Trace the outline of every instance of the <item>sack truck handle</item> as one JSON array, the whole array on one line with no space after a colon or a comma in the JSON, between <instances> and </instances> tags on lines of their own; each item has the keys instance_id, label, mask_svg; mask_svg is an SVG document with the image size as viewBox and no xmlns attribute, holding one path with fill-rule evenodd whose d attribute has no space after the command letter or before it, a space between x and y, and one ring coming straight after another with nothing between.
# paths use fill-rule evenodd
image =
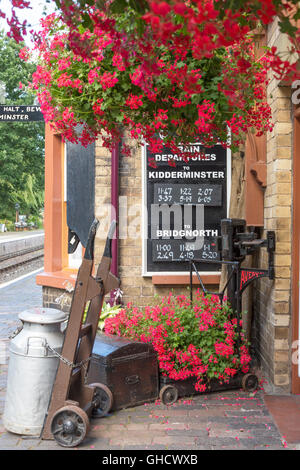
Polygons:
<instances>
[{"instance_id":1,"label":"sack truck handle","mask_svg":"<svg viewBox=\"0 0 300 470\"><path fill-rule=\"evenodd\" d=\"M85 251L84 258L88 260L93 260L94 258L94 242L97 230L99 223L99 221L95 218L91 226L89 231L87 243Z\"/></svg>"},{"instance_id":2,"label":"sack truck handle","mask_svg":"<svg viewBox=\"0 0 300 470\"><path fill-rule=\"evenodd\" d=\"M111 258L112 256L112 241L116 228L117 223L114 219L111 223L109 231L107 236L105 248L103 254L104 257Z\"/></svg>"}]
</instances>

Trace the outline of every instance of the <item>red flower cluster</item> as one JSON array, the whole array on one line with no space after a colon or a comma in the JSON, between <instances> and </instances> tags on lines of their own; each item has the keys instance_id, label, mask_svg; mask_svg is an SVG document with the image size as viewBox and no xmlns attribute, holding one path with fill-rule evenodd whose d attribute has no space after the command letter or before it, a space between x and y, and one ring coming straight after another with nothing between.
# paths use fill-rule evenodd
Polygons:
<instances>
[{"instance_id":1,"label":"red flower cluster","mask_svg":"<svg viewBox=\"0 0 300 470\"><path fill-rule=\"evenodd\" d=\"M116 316L107 318L105 322L105 333L117 335L144 342L151 342L158 356L159 367L162 374L174 380L182 380L192 377L196 378L196 390L205 391L207 382L211 379L215 379L226 382L239 371L248 372L250 359L245 337L241 334L241 344L239 350L237 346L238 331L237 322L228 304L221 305L218 296L205 297L198 289L196 300L193 304L183 295L175 297L171 294L162 300L161 304L153 307L149 306L142 310L128 306L120 311Z\"/></svg>"},{"instance_id":2,"label":"red flower cluster","mask_svg":"<svg viewBox=\"0 0 300 470\"><path fill-rule=\"evenodd\" d=\"M111 149L120 138L120 129L125 127L138 142L146 141L155 149L158 133L164 140L164 144L187 160L189 156L182 156L178 144L198 140L208 147L217 143L228 145L228 127L231 132L231 144L238 145L246 132L251 128L259 135L272 130L271 111L266 101L265 93L268 70L274 71L278 79L297 74L296 65L280 58L276 48L272 48L259 59L254 53L254 33L249 33L258 20L269 25L277 14L281 18L287 31L289 22L286 13L290 13L293 5L296 14L299 8L296 1L248 0L241 2L224 2L212 0L148 0L145 11L140 4L134 12L134 5L121 11L117 8L118 0L105 1L102 9L96 1L73 2L57 0L61 9L60 22L53 14L42 21L43 28L37 44L41 64L33 80L33 87L37 90L46 121L50 119L67 139L87 145L100 134L105 134L104 143ZM78 136L69 122L63 122L64 108L72 108L74 115L74 127L81 123L82 134ZM291 52L298 52L297 41L300 35L296 27ZM28 2L14 0L15 6L24 7ZM101 97L101 114L96 103Z\"/></svg>"},{"instance_id":3,"label":"red flower cluster","mask_svg":"<svg viewBox=\"0 0 300 470\"><path fill-rule=\"evenodd\" d=\"M118 82L118 78L116 76L116 72L112 73L108 72L104 72L104 73L100 78L99 80L102 86L103 90L105 90L108 88L112 88Z\"/></svg>"},{"instance_id":4,"label":"red flower cluster","mask_svg":"<svg viewBox=\"0 0 300 470\"><path fill-rule=\"evenodd\" d=\"M137 96L130 94L125 103L126 106L130 107L130 109L138 109L141 105L142 107L143 103L141 99L142 97L142 95Z\"/></svg>"}]
</instances>

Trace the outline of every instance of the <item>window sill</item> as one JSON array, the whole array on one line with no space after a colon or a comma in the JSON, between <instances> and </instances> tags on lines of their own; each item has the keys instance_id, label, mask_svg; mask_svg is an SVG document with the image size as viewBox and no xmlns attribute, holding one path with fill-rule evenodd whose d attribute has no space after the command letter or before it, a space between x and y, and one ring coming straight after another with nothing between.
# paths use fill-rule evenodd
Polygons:
<instances>
[{"instance_id":1,"label":"window sill","mask_svg":"<svg viewBox=\"0 0 300 470\"><path fill-rule=\"evenodd\" d=\"M48 273L50 272L45 272L39 273L36 277L36 281L37 285L38 285L63 289L67 289L69 283L74 287L75 286L78 270L74 269L64 269L64 270Z\"/></svg>"},{"instance_id":2,"label":"window sill","mask_svg":"<svg viewBox=\"0 0 300 470\"><path fill-rule=\"evenodd\" d=\"M168 275L160 274L152 276L152 283L155 285L190 285L190 274L182 275ZM214 273L212 274L200 276L204 285L219 285L220 281L221 275L220 273ZM193 285L201 285L196 275L194 273L193 278Z\"/></svg>"}]
</instances>

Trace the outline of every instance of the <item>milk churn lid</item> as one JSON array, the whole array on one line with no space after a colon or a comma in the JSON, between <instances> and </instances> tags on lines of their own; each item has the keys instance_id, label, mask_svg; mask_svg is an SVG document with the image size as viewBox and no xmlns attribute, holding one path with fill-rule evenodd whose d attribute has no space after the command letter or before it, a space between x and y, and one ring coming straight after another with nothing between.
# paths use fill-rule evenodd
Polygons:
<instances>
[{"instance_id":1,"label":"milk churn lid","mask_svg":"<svg viewBox=\"0 0 300 470\"><path fill-rule=\"evenodd\" d=\"M40 307L36 307L31 309L23 311L19 315L20 320L32 323L45 324L59 323L67 320L68 316L67 314L57 309Z\"/></svg>"}]
</instances>

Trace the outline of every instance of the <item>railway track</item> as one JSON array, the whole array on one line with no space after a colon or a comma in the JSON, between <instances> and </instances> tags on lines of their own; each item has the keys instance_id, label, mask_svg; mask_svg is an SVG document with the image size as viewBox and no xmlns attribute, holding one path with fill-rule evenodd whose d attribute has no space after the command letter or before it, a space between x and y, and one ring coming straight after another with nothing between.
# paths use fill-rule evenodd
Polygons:
<instances>
[{"instance_id":1,"label":"railway track","mask_svg":"<svg viewBox=\"0 0 300 470\"><path fill-rule=\"evenodd\" d=\"M6 282L26 273L43 266L43 262L44 252L44 244L40 244L35 246L26 248L10 253L0 255L0 284Z\"/></svg>"}]
</instances>

